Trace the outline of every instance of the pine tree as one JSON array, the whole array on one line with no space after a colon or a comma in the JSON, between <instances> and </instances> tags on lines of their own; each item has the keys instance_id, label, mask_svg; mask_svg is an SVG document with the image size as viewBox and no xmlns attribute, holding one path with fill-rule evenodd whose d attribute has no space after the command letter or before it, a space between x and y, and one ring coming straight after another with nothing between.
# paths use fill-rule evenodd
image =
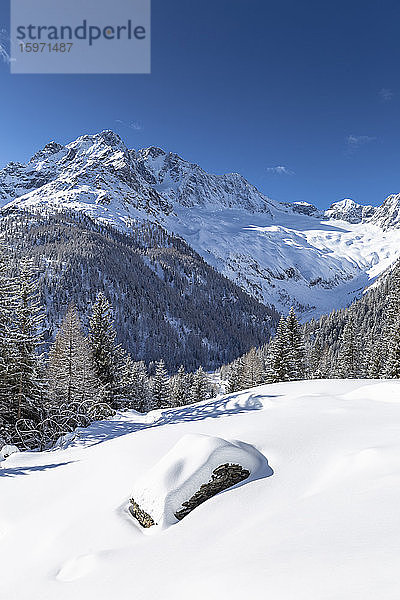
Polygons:
<instances>
[{"instance_id":1,"label":"pine tree","mask_svg":"<svg viewBox=\"0 0 400 600\"><path fill-rule=\"evenodd\" d=\"M251 386L248 383L248 377L246 373L246 361L245 357L240 357L231 364L229 372L227 389L226 392L229 393L234 393L245 389Z\"/></svg>"},{"instance_id":2,"label":"pine tree","mask_svg":"<svg viewBox=\"0 0 400 600\"><path fill-rule=\"evenodd\" d=\"M199 367L195 373L193 378L193 382L191 388L191 394L192 402L201 402L207 400L209 397L209 383L208 378L202 367Z\"/></svg>"},{"instance_id":3,"label":"pine tree","mask_svg":"<svg viewBox=\"0 0 400 600\"><path fill-rule=\"evenodd\" d=\"M169 385L169 381L168 374L166 370L164 361L161 360L156 363L156 369L154 377L152 383L152 408L165 408L171 406L170 392Z\"/></svg>"},{"instance_id":4,"label":"pine tree","mask_svg":"<svg viewBox=\"0 0 400 600\"><path fill-rule=\"evenodd\" d=\"M302 331L296 317L293 307L292 307L287 318L286 323L288 350L288 379L291 381L304 379L305 375L305 354L304 341Z\"/></svg>"},{"instance_id":5,"label":"pine tree","mask_svg":"<svg viewBox=\"0 0 400 600\"><path fill-rule=\"evenodd\" d=\"M354 314L350 311L340 341L340 349L337 364L337 375L341 378L356 378L358 373L359 364L358 363L358 343L355 324Z\"/></svg>"},{"instance_id":6,"label":"pine tree","mask_svg":"<svg viewBox=\"0 0 400 600\"><path fill-rule=\"evenodd\" d=\"M92 315L90 321L90 326L89 339L94 365L95 373L102 385L102 389L103 399L115 408L120 405L121 386L122 370L124 367L124 363L127 359L122 349L116 342L116 333L114 327L114 319L112 313L112 307L102 292L99 292L92 309Z\"/></svg>"},{"instance_id":7,"label":"pine tree","mask_svg":"<svg viewBox=\"0 0 400 600\"><path fill-rule=\"evenodd\" d=\"M37 278L34 274L32 260L23 260L20 265L18 274L15 279L15 295L13 305L13 321L9 331L8 380L6 386L8 390L9 400L12 407L16 433L22 427L27 430L35 430L35 425L41 417L44 399L43 394L44 385L43 376L43 363L40 351L43 341L43 328L44 314L38 289ZM27 437L23 441L25 447L31 447L35 440Z\"/></svg>"},{"instance_id":8,"label":"pine tree","mask_svg":"<svg viewBox=\"0 0 400 600\"><path fill-rule=\"evenodd\" d=\"M11 275L9 267L9 257L6 249L4 245L0 243L0 437L6 441L11 442L13 434L16 417L16 412L12 402L12 380L11 375L13 363L11 359L13 355L12 339L11 332L14 312L16 307L16 297L15 282Z\"/></svg>"},{"instance_id":9,"label":"pine tree","mask_svg":"<svg viewBox=\"0 0 400 600\"><path fill-rule=\"evenodd\" d=\"M129 354L126 354L122 369L121 370L120 392L125 401L125 406L141 412L146 412L151 409L151 393L149 379L144 361L134 362Z\"/></svg>"},{"instance_id":10,"label":"pine tree","mask_svg":"<svg viewBox=\"0 0 400 600\"><path fill-rule=\"evenodd\" d=\"M270 344L269 349L267 369L267 381L270 383L280 382L289 380L290 373L289 350L288 332L287 329L286 321L283 316L282 316L279 322L276 334Z\"/></svg>"},{"instance_id":11,"label":"pine tree","mask_svg":"<svg viewBox=\"0 0 400 600\"><path fill-rule=\"evenodd\" d=\"M177 407L182 406L188 403L190 398L190 391L188 387L187 375L186 375L184 367L181 365L177 373L173 378L171 384L171 398L172 406Z\"/></svg>"},{"instance_id":12,"label":"pine tree","mask_svg":"<svg viewBox=\"0 0 400 600\"><path fill-rule=\"evenodd\" d=\"M400 378L400 268L398 267L393 270L390 278L389 291L386 306L385 322L383 330L382 342L382 373L385 378Z\"/></svg>"},{"instance_id":13,"label":"pine tree","mask_svg":"<svg viewBox=\"0 0 400 600\"><path fill-rule=\"evenodd\" d=\"M390 338L387 345L387 353L384 366L384 374L385 378L400 378L400 314L392 323L390 329Z\"/></svg>"}]
</instances>

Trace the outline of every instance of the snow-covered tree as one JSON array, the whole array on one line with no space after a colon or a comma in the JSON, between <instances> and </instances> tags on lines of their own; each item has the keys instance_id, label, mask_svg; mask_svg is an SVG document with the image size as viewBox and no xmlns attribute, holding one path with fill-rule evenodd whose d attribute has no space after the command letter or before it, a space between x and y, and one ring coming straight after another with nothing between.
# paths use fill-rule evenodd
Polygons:
<instances>
[{"instance_id":1,"label":"snow-covered tree","mask_svg":"<svg viewBox=\"0 0 400 600\"><path fill-rule=\"evenodd\" d=\"M286 327L288 351L287 362L288 360L288 379L292 381L297 380L301 380L305 378L305 353L304 340L302 330L297 320L294 309L292 306L286 321Z\"/></svg>"},{"instance_id":2,"label":"snow-covered tree","mask_svg":"<svg viewBox=\"0 0 400 600\"><path fill-rule=\"evenodd\" d=\"M156 363L156 369L155 374L153 378L152 385L152 408L163 408L171 406L170 390L169 385L169 379L168 374L166 370L164 361L162 359Z\"/></svg>"},{"instance_id":3,"label":"snow-covered tree","mask_svg":"<svg viewBox=\"0 0 400 600\"><path fill-rule=\"evenodd\" d=\"M181 365L177 373L171 380L170 390L171 396L171 402L174 407L182 406L190 402L190 390L188 386L188 379L187 375L183 366Z\"/></svg>"},{"instance_id":4,"label":"snow-covered tree","mask_svg":"<svg viewBox=\"0 0 400 600\"><path fill-rule=\"evenodd\" d=\"M95 373L95 367L89 343L83 332L80 320L75 305L71 304L66 314L49 354L48 369L50 396L52 404L71 412L71 423L85 425L97 418L111 413L109 405L100 402L101 384Z\"/></svg>"},{"instance_id":5,"label":"snow-covered tree","mask_svg":"<svg viewBox=\"0 0 400 600\"><path fill-rule=\"evenodd\" d=\"M358 355L358 340L354 316L352 312L350 311L347 317L347 321L340 340L340 347L337 365L337 375L341 378L356 378L359 370Z\"/></svg>"},{"instance_id":6,"label":"snow-covered tree","mask_svg":"<svg viewBox=\"0 0 400 600\"><path fill-rule=\"evenodd\" d=\"M267 362L267 382L272 383L284 381L288 381L290 377L290 366L288 352L289 343L288 336L287 326L285 318L282 316L279 322L276 334L270 344Z\"/></svg>"},{"instance_id":7,"label":"snow-covered tree","mask_svg":"<svg viewBox=\"0 0 400 600\"><path fill-rule=\"evenodd\" d=\"M116 342L116 333L114 327L114 320L110 303L102 292L99 292L92 309L92 313L90 321L89 339L94 365L95 374L102 384L102 389L103 399L115 407L119 406L119 401L121 390L122 369L127 358L121 347Z\"/></svg>"},{"instance_id":8,"label":"snow-covered tree","mask_svg":"<svg viewBox=\"0 0 400 600\"><path fill-rule=\"evenodd\" d=\"M231 364L229 369L228 376L227 386L226 393L234 393L243 389L245 389L245 373L244 358L240 357Z\"/></svg>"},{"instance_id":9,"label":"snow-covered tree","mask_svg":"<svg viewBox=\"0 0 400 600\"><path fill-rule=\"evenodd\" d=\"M393 271L389 280L389 292L385 308L385 321L382 334L381 353L381 369L382 375L386 378L400 378L400 268L396 267Z\"/></svg>"},{"instance_id":10,"label":"snow-covered tree","mask_svg":"<svg viewBox=\"0 0 400 600\"><path fill-rule=\"evenodd\" d=\"M43 364L41 354L44 315L40 300L36 278L31 260L24 259L18 267L18 271L2 292L3 300L8 296L9 302L5 326L2 343L0 374L1 387L0 396L0 403L6 405L2 415L11 438L15 441L17 423L25 423L27 428L31 428L40 417L43 407L44 395ZM27 447L32 447L28 442ZM3 268L3 278L5 272Z\"/></svg>"},{"instance_id":11,"label":"snow-covered tree","mask_svg":"<svg viewBox=\"0 0 400 600\"><path fill-rule=\"evenodd\" d=\"M120 394L123 402L123 406L131 408L141 412L146 412L152 408L151 403L151 395L150 382L144 361L134 362L129 354L126 354L121 371L120 390Z\"/></svg>"},{"instance_id":12,"label":"snow-covered tree","mask_svg":"<svg viewBox=\"0 0 400 600\"><path fill-rule=\"evenodd\" d=\"M16 305L12 332L14 344L14 358L13 373L15 380L15 391L17 395L17 418L34 415L41 400L41 387L43 383L42 365L39 354L43 341L43 330L44 312L40 300L37 279L34 274L32 261L24 260L21 264L19 275L17 279L17 288Z\"/></svg>"},{"instance_id":13,"label":"snow-covered tree","mask_svg":"<svg viewBox=\"0 0 400 600\"><path fill-rule=\"evenodd\" d=\"M209 395L209 383L207 375L201 367L199 367L193 376L193 380L191 388L191 396L192 402L200 402L208 399Z\"/></svg>"},{"instance_id":14,"label":"snow-covered tree","mask_svg":"<svg viewBox=\"0 0 400 600\"><path fill-rule=\"evenodd\" d=\"M9 259L7 251L4 245L0 243L0 437L7 441L11 441L12 432L16 417L16 411L13 405L11 395L12 381L11 374L13 370L13 366L12 357L14 356L11 332L16 301L16 296L15 283L11 275L9 268Z\"/></svg>"}]
</instances>

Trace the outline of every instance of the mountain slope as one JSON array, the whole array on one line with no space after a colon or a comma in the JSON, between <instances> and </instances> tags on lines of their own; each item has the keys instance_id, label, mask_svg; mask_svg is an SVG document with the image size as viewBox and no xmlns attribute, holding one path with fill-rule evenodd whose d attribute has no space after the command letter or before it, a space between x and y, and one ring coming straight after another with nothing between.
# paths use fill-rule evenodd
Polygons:
<instances>
[{"instance_id":1,"label":"mountain slope","mask_svg":"<svg viewBox=\"0 0 400 600\"><path fill-rule=\"evenodd\" d=\"M398 514L398 490L400 482L400 424L399 381L313 381L265 386L192 406L140 415L131 411L116 416L113 420L94 424L73 441L54 451L13 454L0 468L0 560L3 567L0 583L0 597L12 600L72 599L105 600L133 595L141 600L223 598L234 600L269 596L275 600L306 600L327 598L345 600L397 600L399 519ZM213 497L166 531L144 533L128 513L129 499L136 484L185 434L204 434L250 443L266 457L274 473Z\"/></svg>"},{"instance_id":2,"label":"mountain slope","mask_svg":"<svg viewBox=\"0 0 400 600\"><path fill-rule=\"evenodd\" d=\"M33 257L40 275L42 294L51 335L63 317L69 303L74 300L86 323L93 299L99 291L104 291L114 306L118 339L136 360L154 361L163 358L170 370L175 370L182 364L192 370L201 365L207 369L213 369L232 359L253 346L265 343L275 328L278 316L275 310L262 305L212 268L182 240L169 235L162 229L150 223L131 229L129 236L73 212L47 215L16 212L9 208L0 221L0 237L4 237L17 255Z\"/></svg>"},{"instance_id":3,"label":"mountain slope","mask_svg":"<svg viewBox=\"0 0 400 600\"><path fill-rule=\"evenodd\" d=\"M211 265L260 301L285 312L292 303L305 319L349 304L400 256L400 196L390 196L381 207L361 206L348 199L334 204L324 214L308 203L278 203L265 196L238 174L213 175L172 153L153 147L137 151L129 150L115 133L107 131L94 135L86 135L65 146L52 142L34 156L27 165L12 163L0 172L0 201L4 207L29 210L74 210L127 232L138 223L149 220L183 239Z\"/></svg>"}]
</instances>

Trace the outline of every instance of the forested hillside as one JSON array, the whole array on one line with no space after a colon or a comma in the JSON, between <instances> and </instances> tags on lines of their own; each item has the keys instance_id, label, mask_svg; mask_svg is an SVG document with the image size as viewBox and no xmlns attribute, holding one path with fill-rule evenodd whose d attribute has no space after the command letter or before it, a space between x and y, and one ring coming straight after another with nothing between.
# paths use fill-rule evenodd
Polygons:
<instances>
[{"instance_id":1,"label":"forested hillside","mask_svg":"<svg viewBox=\"0 0 400 600\"><path fill-rule=\"evenodd\" d=\"M306 379L363 378L400 378L400 263L396 263L392 269L383 275L377 283L348 308L334 311L329 314L300 326L292 309L287 319L281 318L275 337L268 343L252 350L222 369L223 376L228 382L228 391L234 391L265 383Z\"/></svg>"},{"instance_id":2,"label":"forested hillside","mask_svg":"<svg viewBox=\"0 0 400 600\"><path fill-rule=\"evenodd\" d=\"M86 326L91 303L99 291L104 291L115 310L115 322L118 340L136 360L143 360L147 363L163 359L171 372L183 364L187 370L194 370L201 365L209 371L229 361L256 345L264 343L275 330L278 316L276 311L259 303L211 267L182 240L166 233L161 227L148 223L132 227L129 235L125 235L106 225L102 225L79 213L51 213L47 215L15 212L8 209L0 221L0 234L16 257L32 256L38 273L48 329L47 339L52 339L70 302L74 301Z\"/></svg>"}]
</instances>

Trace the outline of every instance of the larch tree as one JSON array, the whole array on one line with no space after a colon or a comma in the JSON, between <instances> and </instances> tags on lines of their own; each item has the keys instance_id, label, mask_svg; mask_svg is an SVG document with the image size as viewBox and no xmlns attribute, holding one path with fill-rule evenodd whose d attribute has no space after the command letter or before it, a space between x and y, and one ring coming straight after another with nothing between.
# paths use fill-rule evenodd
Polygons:
<instances>
[{"instance_id":1,"label":"larch tree","mask_svg":"<svg viewBox=\"0 0 400 600\"><path fill-rule=\"evenodd\" d=\"M100 404L99 400L100 382L95 373L95 367L89 342L83 331L79 316L75 305L71 304L68 309L57 335L54 343L49 352L48 373L51 401L57 406L71 413L71 422L83 425L88 424L100 414L107 413L107 404Z\"/></svg>"}]
</instances>

